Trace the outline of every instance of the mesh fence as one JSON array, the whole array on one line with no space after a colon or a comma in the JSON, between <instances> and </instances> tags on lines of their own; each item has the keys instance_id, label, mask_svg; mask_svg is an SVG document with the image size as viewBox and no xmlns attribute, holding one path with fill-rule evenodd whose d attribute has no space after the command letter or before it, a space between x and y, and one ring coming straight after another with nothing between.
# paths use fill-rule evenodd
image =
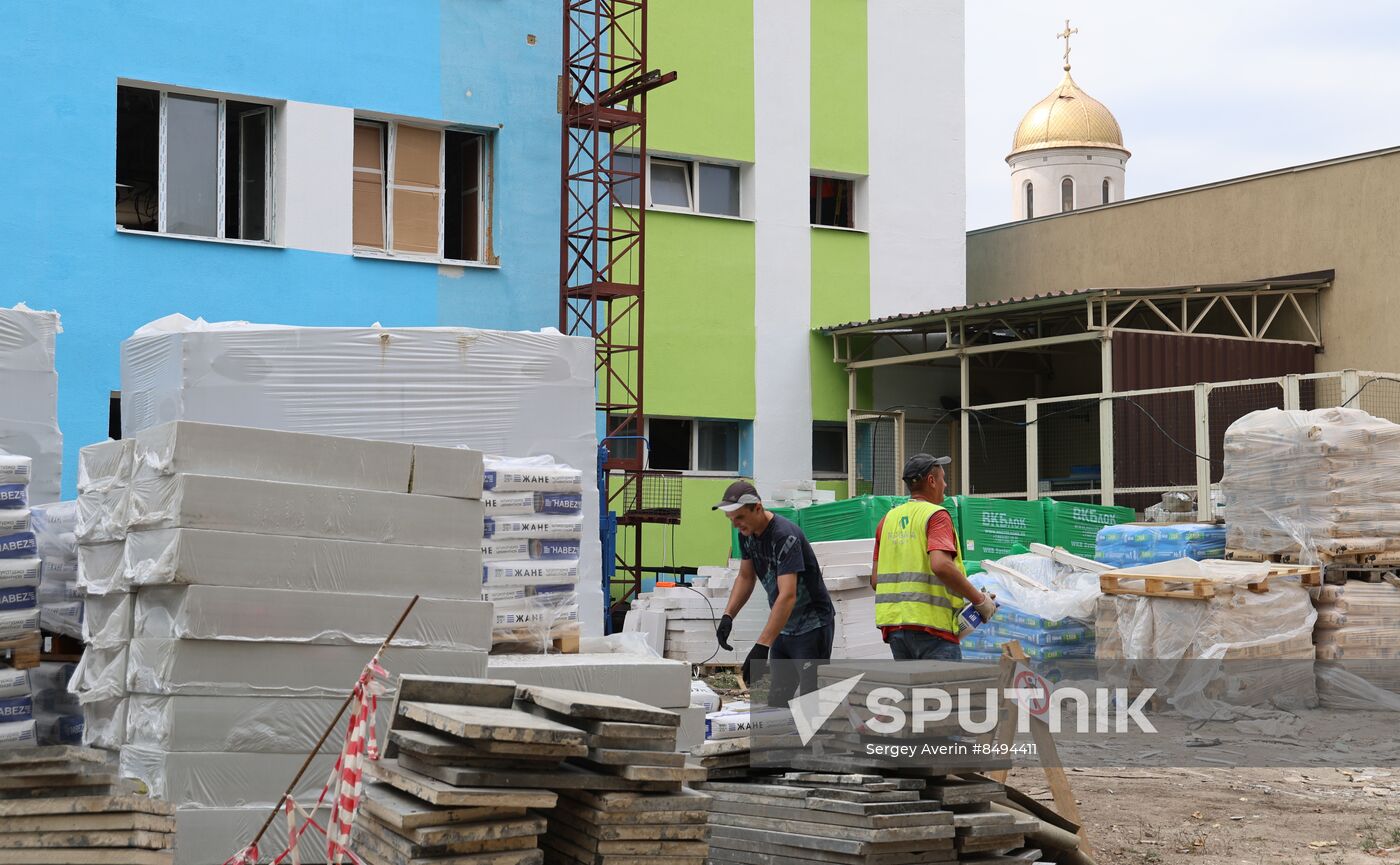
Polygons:
<instances>
[{"instance_id":1,"label":"mesh fence","mask_svg":"<svg viewBox=\"0 0 1400 865\"><path fill-rule=\"evenodd\" d=\"M1207 400L1208 424L1210 437L1211 483L1218 483L1223 475L1224 463L1224 436L1230 425L1251 412L1272 408L1283 408L1285 404L1283 387L1278 382L1220 386L1211 388Z\"/></svg>"},{"instance_id":2,"label":"mesh fence","mask_svg":"<svg viewBox=\"0 0 1400 865\"><path fill-rule=\"evenodd\" d=\"M1099 447L1100 417L1099 399L1093 399L1045 404L1038 407L1038 420L1035 426L1038 449L1038 489L1033 494L1067 500L1098 501L1101 479L1101 459Z\"/></svg>"},{"instance_id":3,"label":"mesh fence","mask_svg":"<svg viewBox=\"0 0 1400 865\"><path fill-rule=\"evenodd\" d=\"M1340 377L1334 376L1330 376L1323 378L1302 378L1299 382L1299 408L1303 410L1312 410L1339 406L1342 401L1342 385Z\"/></svg>"},{"instance_id":4,"label":"mesh fence","mask_svg":"<svg viewBox=\"0 0 1400 865\"><path fill-rule=\"evenodd\" d=\"M1008 496L1025 497L1027 493L1025 409L1019 405L1014 407L986 410L972 410L966 413L966 421L969 425L971 493L978 496Z\"/></svg>"},{"instance_id":5,"label":"mesh fence","mask_svg":"<svg viewBox=\"0 0 1400 865\"><path fill-rule=\"evenodd\" d=\"M1141 510L1160 501L1162 492L1178 488L1194 490L1196 480L1194 392L1189 390L1121 397L1114 401L1114 466L1116 494L1115 504Z\"/></svg>"},{"instance_id":6,"label":"mesh fence","mask_svg":"<svg viewBox=\"0 0 1400 865\"><path fill-rule=\"evenodd\" d=\"M957 474L959 470L957 425L953 421L954 413L946 412L926 414L906 414L904 425L904 452L906 457L922 452L937 456L947 455L954 457L953 464L947 467L946 472L949 490L959 491ZM906 492L901 486L899 494Z\"/></svg>"},{"instance_id":7,"label":"mesh fence","mask_svg":"<svg viewBox=\"0 0 1400 865\"><path fill-rule=\"evenodd\" d=\"M897 457L896 438L897 423L893 416L874 418L864 418L856 421L856 457L855 468L857 472L856 494L895 495L901 491L896 488L900 466L896 466Z\"/></svg>"},{"instance_id":8,"label":"mesh fence","mask_svg":"<svg viewBox=\"0 0 1400 865\"><path fill-rule=\"evenodd\" d=\"M1369 376L1362 376L1359 383L1360 389L1355 399L1350 402L1349 407L1359 408L1374 416L1383 418L1394 423L1400 423L1400 378Z\"/></svg>"}]
</instances>

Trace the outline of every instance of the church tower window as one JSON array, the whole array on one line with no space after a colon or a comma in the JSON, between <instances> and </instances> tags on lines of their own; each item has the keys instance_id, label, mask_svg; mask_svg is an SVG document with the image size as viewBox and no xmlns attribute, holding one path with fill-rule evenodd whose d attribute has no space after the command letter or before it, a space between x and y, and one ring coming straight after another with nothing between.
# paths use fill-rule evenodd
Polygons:
<instances>
[{"instance_id":1,"label":"church tower window","mask_svg":"<svg viewBox=\"0 0 1400 865\"><path fill-rule=\"evenodd\" d=\"M1061 206L1062 212L1068 212L1074 210L1074 183L1071 178L1066 177L1062 180L1061 187Z\"/></svg>"},{"instance_id":2,"label":"church tower window","mask_svg":"<svg viewBox=\"0 0 1400 865\"><path fill-rule=\"evenodd\" d=\"M1025 183L1025 218L1030 219L1034 217L1034 188L1031 182Z\"/></svg>"},{"instance_id":3,"label":"church tower window","mask_svg":"<svg viewBox=\"0 0 1400 865\"><path fill-rule=\"evenodd\" d=\"M1109 179L1105 178L1102 182L1102 203L1105 204L1110 203L1111 191L1111 184Z\"/></svg>"}]
</instances>

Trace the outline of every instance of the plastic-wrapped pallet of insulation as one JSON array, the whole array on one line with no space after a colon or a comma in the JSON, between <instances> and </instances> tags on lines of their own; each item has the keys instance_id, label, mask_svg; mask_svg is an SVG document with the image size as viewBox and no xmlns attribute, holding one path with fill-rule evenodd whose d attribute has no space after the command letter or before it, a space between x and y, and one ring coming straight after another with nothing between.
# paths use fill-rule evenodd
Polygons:
<instances>
[{"instance_id":1,"label":"plastic-wrapped pallet of insulation","mask_svg":"<svg viewBox=\"0 0 1400 865\"><path fill-rule=\"evenodd\" d=\"M496 610L492 638L495 651L547 652L559 640L562 648L576 646L579 635L579 586L585 503L583 472L545 457L521 458L486 457L483 500L485 511L483 539L483 597L492 602Z\"/></svg>"},{"instance_id":2,"label":"plastic-wrapped pallet of insulation","mask_svg":"<svg viewBox=\"0 0 1400 865\"><path fill-rule=\"evenodd\" d=\"M962 639L963 657L968 660L993 660L1000 657L1002 644L1017 640L1030 658L1040 661L1093 657L1095 649L1094 619L1096 602L1100 595L1098 574L1079 570L1046 556L1029 553L984 561L984 571L971 579L979 588L996 596L999 608L995 616Z\"/></svg>"},{"instance_id":3,"label":"plastic-wrapped pallet of insulation","mask_svg":"<svg viewBox=\"0 0 1400 865\"><path fill-rule=\"evenodd\" d=\"M12 309L0 309L0 453L23 455L32 459L32 473L28 481L27 499L30 504L44 504L59 501L63 440L57 421L57 375L55 371L55 337L61 330L58 312L32 310L21 304ZM5 492L4 467L0 464L0 496Z\"/></svg>"},{"instance_id":4,"label":"plastic-wrapped pallet of insulation","mask_svg":"<svg viewBox=\"0 0 1400 865\"><path fill-rule=\"evenodd\" d=\"M141 328L122 345L123 436L176 419L454 447L463 446L489 453L550 457L565 465L592 467L596 462L595 378L593 341L554 332L510 332L457 328L307 328L237 322L209 323L172 315ZM582 483L578 540L577 612L583 636L601 635L602 604L598 493L594 484Z\"/></svg>"},{"instance_id":5,"label":"plastic-wrapped pallet of insulation","mask_svg":"<svg viewBox=\"0 0 1400 865\"><path fill-rule=\"evenodd\" d=\"M38 594L41 627L45 630L78 639L82 639L83 595L78 584L78 543L75 535L78 519L77 501L68 501L31 508L31 520L42 565L42 579Z\"/></svg>"}]
</instances>

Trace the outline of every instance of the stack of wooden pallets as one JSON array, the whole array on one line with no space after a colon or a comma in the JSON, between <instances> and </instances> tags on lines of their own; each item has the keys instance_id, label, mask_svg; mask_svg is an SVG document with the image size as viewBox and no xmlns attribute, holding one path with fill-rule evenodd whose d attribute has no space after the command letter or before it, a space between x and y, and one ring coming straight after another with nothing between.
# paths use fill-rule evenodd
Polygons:
<instances>
[{"instance_id":1,"label":"stack of wooden pallets","mask_svg":"<svg viewBox=\"0 0 1400 865\"><path fill-rule=\"evenodd\" d=\"M173 805L136 794L133 784L118 781L112 755L98 750L65 746L55 746L0 752L0 865L168 865L174 860L175 826Z\"/></svg>"},{"instance_id":2,"label":"stack of wooden pallets","mask_svg":"<svg viewBox=\"0 0 1400 865\"><path fill-rule=\"evenodd\" d=\"M622 698L488 680L405 676L400 679L385 757L368 770L379 783L368 788L365 810L351 847L371 865L425 865L471 861L499 865L529 865L544 862L643 865L658 862L702 865L705 823L689 819L709 801L682 785L704 778L704 768L687 765L685 755L675 751L679 715Z\"/></svg>"}]
</instances>

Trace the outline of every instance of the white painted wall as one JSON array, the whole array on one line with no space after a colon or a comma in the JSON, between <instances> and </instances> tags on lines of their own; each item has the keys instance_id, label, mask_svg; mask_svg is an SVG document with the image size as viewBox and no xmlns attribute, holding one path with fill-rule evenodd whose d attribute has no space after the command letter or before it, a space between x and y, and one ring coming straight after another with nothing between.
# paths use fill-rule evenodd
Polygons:
<instances>
[{"instance_id":1,"label":"white painted wall","mask_svg":"<svg viewBox=\"0 0 1400 865\"><path fill-rule=\"evenodd\" d=\"M1027 152L1007 159L1012 171L1012 219L1019 220L1026 218L1025 184L1030 183L1034 186L1034 217L1062 212L1061 183L1066 176L1072 178L1075 186L1074 210L1103 204L1102 183L1107 178L1110 183L1110 203L1124 199L1125 183L1125 164L1129 156L1127 152L1109 148L1055 148Z\"/></svg>"},{"instance_id":2,"label":"white painted wall","mask_svg":"<svg viewBox=\"0 0 1400 865\"><path fill-rule=\"evenodd\" d=\"M277 130L276 207L277 242L291 248L346 254L352 253L352 194L354 109L298 102L286 102L281 110L281 122Z\"/></svg>"},{"instance_id":3,"label":"white painted wall","mask_svg":"<svg viewBox=\"0 0 1400 865\"><path fill-rule=\"evenodd\" d=\"M965 302L965 229L964 12L962 0L868 0L869 202L871 317L960 305Z\"/></svg>"},{"instance_id":4,"label":"white painted wall","mask_svg":"<svg viewBox=\"0 0 1400 865\"><path fill-rule=\"evenodd\" d=\"M809 340L811 284L811 230L809 222L810 107L810 0L759 0L754 5L755 165L753 169L756 275L755 311L756 361L754 440L754 479L762 495L791 481L811 479L811 434L812 424Z\"/></svg>"}]
</instances>

